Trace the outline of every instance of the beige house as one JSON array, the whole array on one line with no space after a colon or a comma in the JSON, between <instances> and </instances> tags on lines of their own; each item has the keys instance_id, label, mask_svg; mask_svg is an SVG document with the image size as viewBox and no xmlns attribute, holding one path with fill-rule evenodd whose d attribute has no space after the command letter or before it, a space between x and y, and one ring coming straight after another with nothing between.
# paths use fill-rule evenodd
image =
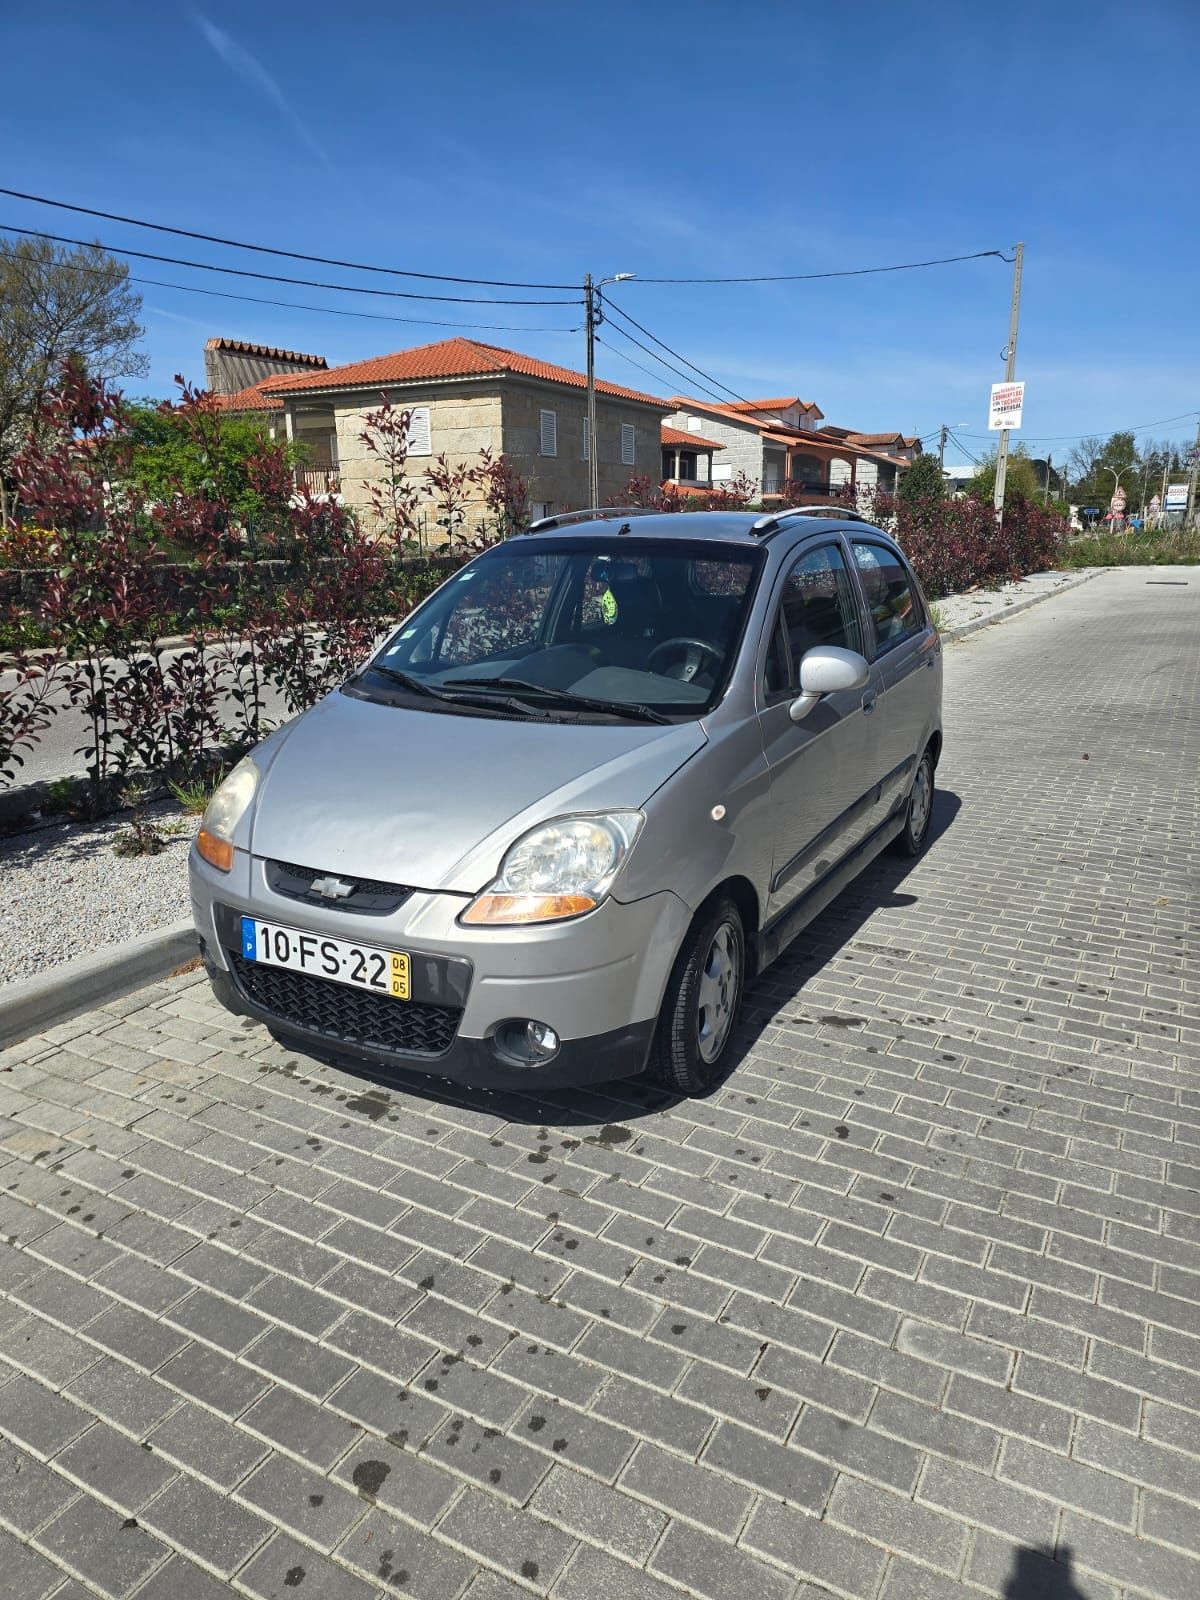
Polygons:
<instances>
[{"instance_id":1,"label":"beige house","mask_svg":"<svg viewBox=\"0 0 1200 1600\"><path fill-rule=\"evenodd\" d=\"M270 411L272 430L309 443L309 486L335 488L347 506L368 515L371 483L381 475L380 461L363 443L366 415L388 401L411 414L407 475L420 478L436 456L445 455L450 465L477 465L481 448L506 457L528 483L531 515L587 506L589 474L584 375L516 352L464 338L454 339L325 370L266 377L247 391L256 408ZM598 480L601 501L618 496L632 475L645 474L657 482L661 465L660 422L669 404L642 393L597 379ZM426 535L438 543L448 532L436 526L436 509L430 500ZM483 506L468 507L468 526Z\"/></svg>"}]
</instances>

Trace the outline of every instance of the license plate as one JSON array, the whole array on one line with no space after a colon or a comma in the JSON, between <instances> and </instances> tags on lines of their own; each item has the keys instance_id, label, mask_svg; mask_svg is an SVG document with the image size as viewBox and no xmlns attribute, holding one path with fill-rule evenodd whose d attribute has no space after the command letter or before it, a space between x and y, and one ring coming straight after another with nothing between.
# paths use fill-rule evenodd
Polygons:
<instances>
[{"instance_id":1,"label":"license plate","mask_svg":"<svg viewBox=\"0 0 1200 1600\"><path fill-rule=\"evenodd\" d=\"M410 1000L410 959L408 953L384 950L334 937L315 934L244 915L241 919L242 956L246 960L304 973L402 1000Z\"/></svg>"}]
</instances>

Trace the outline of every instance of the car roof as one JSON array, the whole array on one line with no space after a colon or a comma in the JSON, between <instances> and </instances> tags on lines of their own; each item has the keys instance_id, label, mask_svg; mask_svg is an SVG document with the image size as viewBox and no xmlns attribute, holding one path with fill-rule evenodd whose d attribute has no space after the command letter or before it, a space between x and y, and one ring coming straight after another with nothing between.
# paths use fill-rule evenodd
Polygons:
<instances>
[{"instance_id":1,"label":"car roof","mask_svg":"<svg viewBox=\"0 0 1200 1600\"><path fill-rule=\"evenodd\" d=\"M654 512L631 508L606 508L603 513L592 515L569 513L542 519L528 530L530 537L568 538L623 534L639 539L707 540L757 545L775 536L787 534L802 537L829 530L861 529L891 539L885 532L852 513L842 515L832 510L829 515L738 511Z\"/></svg>"}]
</instances>

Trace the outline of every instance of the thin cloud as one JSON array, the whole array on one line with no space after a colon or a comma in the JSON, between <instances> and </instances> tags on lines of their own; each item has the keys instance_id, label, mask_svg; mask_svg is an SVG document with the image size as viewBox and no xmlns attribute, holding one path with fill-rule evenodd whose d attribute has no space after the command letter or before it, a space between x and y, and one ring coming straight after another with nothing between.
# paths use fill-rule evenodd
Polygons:
<instances>
[{"instance_id":1,"label":"thin cloud","mask_svg":"<svg viewBox=\"0 0 1200 1600\"><path fill-rule=\"evenodd\" d=\"M315 138L301 116L286 98L280 86L258 59L237 42L229 33L216 25L202 13L193 12L193 20L215 53L230 70L266 97L290 125L317 159L331 174L336 171L328 155Z\"/></svg>"}]
</instances>

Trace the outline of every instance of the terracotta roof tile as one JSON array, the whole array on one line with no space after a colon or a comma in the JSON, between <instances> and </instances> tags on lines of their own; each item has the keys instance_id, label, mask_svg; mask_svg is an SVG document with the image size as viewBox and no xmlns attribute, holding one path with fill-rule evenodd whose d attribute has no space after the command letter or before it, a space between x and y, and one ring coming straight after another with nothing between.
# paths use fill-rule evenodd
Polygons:
<instances>
[{"instance_id":1,"label":"terracotta roof tile","mask_svg":"<svg viewBox=\"0 0 1200 1600\"><path fill-rule=\"evenodd\" d=\"M807 402L797 397L785 397L746 401L731 403L728 409L738 412L782 411L796 406L805 411L816 411L823 416L814 402Z\"/></svg>"},{"instance_id":2,"label":"terracotta roof tile","mask_svg":"<svg viewBox=\"0 0 1200 1600\"><path fill-rule=\"evenodd\" d=\"M263 379L248 387L233 394L226 395L214 394L212 398L219 409L236 412L282 410L283 402L264 393L262 387L271 380Z\"/></svg>"},{"instance_id":3,"label":"terracotta roof tile","mask_svg":"<svg viewBox=\"0 0 1200 1600\"><path fill-rule=\"evenodd\" d=\"M857 433L852 432L848 436L850 442L866 446L890 444L906 443L903 435L897 432Z\"/></svg>"},{"instance_id":4,"label":"terracotta roof tile","mask_svg":"<svg viewBox=\"0 0 1200 1600\"><path fill-rule=\"evenodd\" d=\"M271 392L283 395L298 391L327 391L362 388L375 389L401 383L457 377L521 375L582 390L587 386L584 374L513 351L458 337L427 345L336 367L320 373L279 376L268 381ZM635 390L596 379L596 392L668 410L668 402Z\"/></svg>"},{"instance_id":5,"label":"terracotta roof tile","mask_svg":"<svg viewBox=\"0 0 1200 1600\"><path fill-rule=\"evenodd\" d=\"M717 450L726 448L723 444L705 438L698 434L672 427L664 423L661 427L662 444L708 450Z\"/></svg>"},{"instance_id":6,"label":"terracotta roof tile","mask_svg":"<svg viewBox=\"0 0 1200 1600\"><path fill-rule=\"evenodd\" d=\"M315 368L326 369L328 364L326 358L322 356L302 353L240 340L214 337L207 340L205 346L206 350L219 350L233 353L254 355L267 358L285 360L297 363L302 363Z\"/></svg>"}]
</instances>

